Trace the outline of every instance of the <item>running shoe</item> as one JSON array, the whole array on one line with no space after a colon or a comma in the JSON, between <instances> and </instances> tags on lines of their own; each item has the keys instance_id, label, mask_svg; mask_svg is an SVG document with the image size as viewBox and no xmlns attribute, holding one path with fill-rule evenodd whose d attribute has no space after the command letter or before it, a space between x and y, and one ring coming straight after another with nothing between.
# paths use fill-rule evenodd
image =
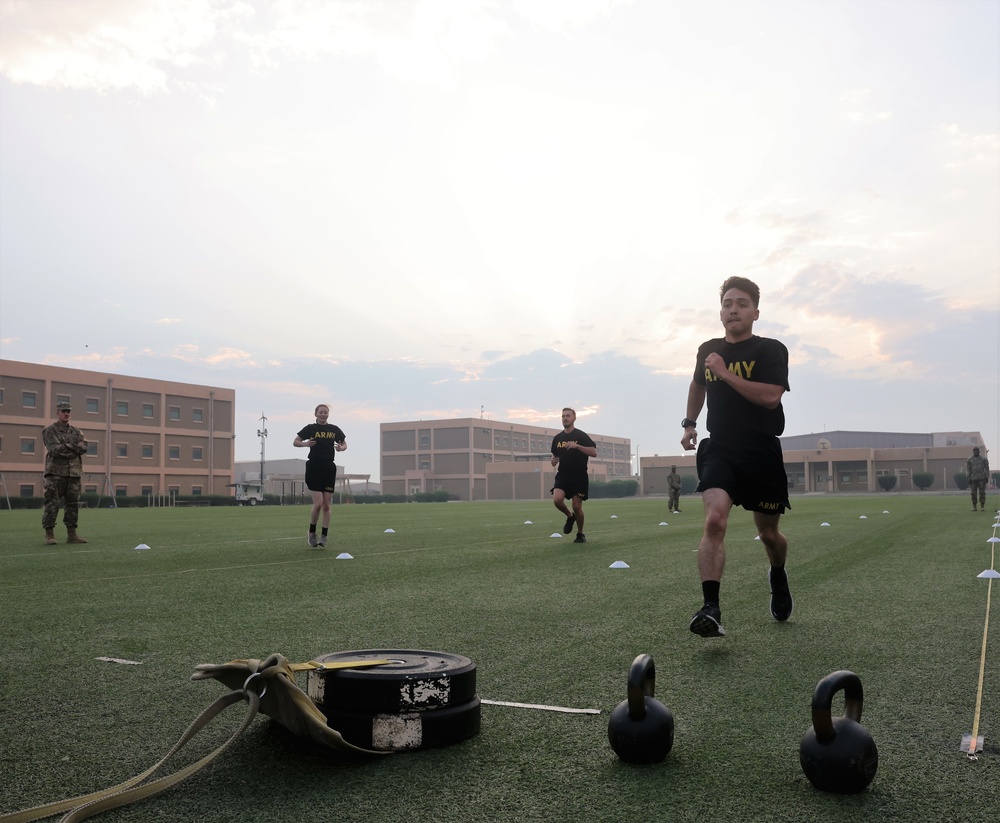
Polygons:
<instances>
[{"instance_id":1,"label":"running shoe","mask_svg":"<svg viewBox=\"0 0 1000 823\"><path fill-rule=\"evenodd\" d=\"M587 542L585 535L582 533L578 533L573 543L582 544Z\"/></svg>"},{"instance_id":2,"label":"running shoe","mask_svg":"<svg viewBox=\"0 0 1000 823\"><path fill-rule=\"evenodd\" d=\"M321 534L318 538L318 545L321 547L326 547L327 543L327 536Z\"/></svg>"},{"instance_id":3,"label":"running shoe","mask_svg":"<svg viewBox=\"0 0 1000 823\"><path fill-rule=\"evenodd\" d=\"M311 547L316 547L318 544L317 536L316 532L308 532L308 545Z\"/></svg>"},{"instance_id":4,"label":"running shoe","mask_svg":"<svg viewBox=\"0 0 1000 823\"><path fill-rule=\"evenodd\" d=\"M780 622L786 621L790 616L793 610L793 599L788 586L787 575L784 569L777 569L770 567L768 574L769 584L771 589L770 606L770 612L774 619Z\"/></svg>"},{"instance_id":5,"label":"running shoe","mask_svg":"<svg viewBox=\"0 0 1000 823\"><path fill-rule=\"evenodd\" d=\"M721 612L718 603L705 603L703 607L694 615L690 623L690 631L703 637L724 637L725 632L721 624Z\"/></svg>"},{"instance_id":6,"label":"running shoe","mask_svg":"<svg viewBox=\"0 0 1000 823\"><path fill-rule=\"evenodd\" d=\"M565 534L571 533L575 522L575 515L570 515L565 522L563 530Z\"/></svg>"}]
</instances>

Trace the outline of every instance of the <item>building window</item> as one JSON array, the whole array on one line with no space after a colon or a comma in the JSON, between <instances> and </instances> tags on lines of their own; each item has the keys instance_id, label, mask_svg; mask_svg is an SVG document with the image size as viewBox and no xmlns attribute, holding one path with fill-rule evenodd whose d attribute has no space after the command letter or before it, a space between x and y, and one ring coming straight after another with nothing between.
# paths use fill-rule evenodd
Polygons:
<instances>
[{"instance_id":1,"label":"building window","mask_svg":"<svg viewBox=\"0 0 1000 823\"><path fill-rule=\"evenodd\" d=\"M153 459L153 445L149 444L142 444L141 451L141 455L143 459Z\"/></svg>"},{"instance_id":2,"label":"building window","mask_svg":"<svg viewBox=\"0 0 1000 823\"><path fill-rule=\"evenodd\" d=\"M116 414L119 416L128 416L128 401L116 401Z\"/></svg>"},{"instance_id":3,"label":"building window","mask_svg":"<svg viewBox=\"0 0 1000 823\"><path fill-rule=\"evenodd\" d=\"M123 485L119 485L115 487L115 497L127 497L127 486Z\"/></svg>"},{"instance_id":4,"label":"building window","mask_svg":"<svg viewBox=\"0 0 1000 823\"><path fill-rule=\"evenodd\" d=\"M1 387L0 390L0 406L4 405L3 404L4 391Z\"/></svg>"},{"instance_id":5,"label":"building window","mask_svg":"<svg viewBox=\"0 0 1000 823\"><path fill-rule=\"evenodd\" d=\"M86 494L97 494L97 485L85 485L82 491Z\"/></svg>"},{"instance_id":6,"label":"building window","mask_svg":"<svg viewBox=\"0 0 1000 823\"><path fill-rule=\"evenodd\" d=\"M192 418L194 422L203 422L204 418L203 409L199 408L195 408L192 412Z\"/></svg>"},{"instance_id":7,"label":"building window","mask_svg":"<svg viewBox=\"0 0 1000 823\"><path fill-rule=\"evenodd\" d=\"M191 492L193 496L202 496L202 486L193 486Z\"/></svg>"},{"instance_id":8,"label":"building window","mask_svg":"<svg viewBox=\"0 0 1000 823\"><path fill-rule=\"evenodd\" d=\"M420 448L430 448L430 436L422 434L420 437Z\"/></svg>"},{"instance_id":9,"label":"building window","mask_svg":"<svg viewBox=\"0 0 1000 823\"><path fill-rule=\"evenodd\" d=\"M150 485L145 485L141 486L141 496L147 497L153 494L153 487Z\"/></svg>"},{"instance_id":10,"label":"building window","mask_svg":"<svg viewBox=\"0 0 1000 823\"><path fill-rule=\"evenodd\" d=\"M61 394L56 396L56 405L65 404L71 404L71 399L69 395Z\"/></svg>"},{"instance_id":11,"label":"building window","mask_svg":"<svg viewBox=\"0 0 1000 823\"><path fill-rule=\"evenodd\" d=\"M840 482L843 484L853 484L853 475L850 471L841 473Z\"/></svg>"},{"instance_id":12,"label":"building window","mask_svg":"<svg viewBox=\"0 0 1000 823\"><path fill-rule=\"evenodd\" d=\"M20 487L20 497L34 497L34 486L30 484L21 484Z\"/></svg>"},{"instance_id":13,"label":"building window","mask_svg":"<svg viewBox=\"0 0 1000 823\"><path fill-rule=\"evenodd\" d=\"M152 419L154 416L154 408L153 404L149 403L144 403L142 407L142 414L143 418L148 419Z\"/></svg>"},{"instance_id":14,"label":"building window","mask_svg":"<svg viewBox=\"0 0 1000 823\"><path fill-rule=\"evenodd\" d=\"M128 448L127 443L116 443L116 456L119 458L126 458L128 455Z\"/></svg>"},{"instance_id":15,"label":"building window","mask_svg":"<svg viewBox=\"0 0 1000 823\"><path fill-rule=\"evenodd\" d=\"M96 442L88 442L87 457L96 457L98 453L98 446Z\"/></svg>"},{"instance_id":16,"label":"building window","mask_svg":"<svg viewBox=\"0 0 1000 823\"><path fill-rule=\"evenodd\" d=\"M203 447L192 447L192 459L195 461L199 461L203 460Z\"/></svg>"},{"instance_id":17,"label":"building window","mask_svg":"<svg viewBox=\"0 0 1000 823\"><path fill-rule=\"evenodd\" d=\"M180 446L168 446L168 456L170 460L180 460Z\"/></svg>"},{"instance_id":18,"label":"building window","mask_svg":"<svg viewBox=\"0 0 1000 823\"><path fill-rule=\"evenodd\" d=\"M97 414L99 411L99 400L96 398L86 398L86 412L89 414Z\"/></svg>"},{"instance_id":19,"label":"building window","mask_svg":"<svg viewBox=\"0 0 1000 823\"><path fill-rule=\"evenodd\" d=\"M22 391L22 407L31 409L36 408L37 398L36 392L30 391Z\"/></svg>"},{"instance_id":20,"label":"building window","mask_svg":"<svg viewBox=\"0 0 1000 823\"><path fill-rule=\"evenodd\" d=\"M23 438L21 441L21 454L27 455L31 455L35 454L35 440L32 438Z\"/></svg>"},{"instance_id":21,"label":"building window","mask_svg":"<svg viewBox=\"0 0 1000 823\"><path fill-rule=\"evenodd\" d=\"M169 419L173 421L179 421L181 418L181 411L179 407L175 406L171 406L169 409Z\"/></svg>"},{"instance_id":22,"label":"building window","mask_svg":"<svg viewBox=\"0 0 1000 823\"><path fill-rule=\"evenodd\" d=\"M430 470L430 460L421 460L419 464L419 470Z\"/></svg>"}]
</instances>

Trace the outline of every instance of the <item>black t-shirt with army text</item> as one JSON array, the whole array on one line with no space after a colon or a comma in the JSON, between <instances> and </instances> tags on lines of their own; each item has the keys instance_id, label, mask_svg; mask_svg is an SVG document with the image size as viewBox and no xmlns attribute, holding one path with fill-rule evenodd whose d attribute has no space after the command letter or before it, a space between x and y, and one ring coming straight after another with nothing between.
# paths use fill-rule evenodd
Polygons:
<instances>
[{"instance_id":1,"label":"black t-shirt with army text","mask_svg":"<svg viewBox=\"0 0 1000 823\"><path fill-rule=\"evenodd\" d=\"M551 449L552 454L559 458L558 472L563 473L587 473L589 455L575 448L568 448L567 443L574 442L581 446L596 447L596 443L583 431L575 428L570 432L560 432L553 439Z\"/></svg>"},{"instance_id":2,"label":"black t-shirt with army text","mask_svg":"<svg viewBox=\"0 0 1000 823\"><path fill-rule=\"evenodd\" d=\"M297 435L302 440L315 439L315 444L309 448L308 459L335 461L335 443L343 443L347 437L340 428L333 424L322 424L315 423L305 426Z\"/></svg>"},{"instance_id":3,"label":"black t-shirt with army text","mask_svg":"<svg viewBox=\"0 0 1000 823\"><path fill-rule=\"evenodd\" d=\"M785 422L783 409L780 403L772 410L751 402L718 378L705 365L706 356L716 351L723 359L731 372L749 381L782 386L788 392L788 350L779 340L754 336L746 340L731 344L722 337L707 341L699 347L693 379L697 383L705 386L708 410L707 428L713 438L732 439L744 436L781 436Z\"/></svg>"}]
</instances>

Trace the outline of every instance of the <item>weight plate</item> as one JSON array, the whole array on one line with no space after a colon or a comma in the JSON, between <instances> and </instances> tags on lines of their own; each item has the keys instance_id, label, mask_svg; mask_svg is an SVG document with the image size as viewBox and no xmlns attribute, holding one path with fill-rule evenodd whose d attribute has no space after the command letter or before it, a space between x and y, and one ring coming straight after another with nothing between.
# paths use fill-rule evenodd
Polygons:
<instances>
[{"instance_id":1,"label":"weight plate","mask_svg":"<svg viewBox=\"0 0 1000 823\"><path fill-rule=\"evenodd\" d=\"M481 700L477 697L465 703L431 710L406 712L397 714L344 711L324 704L318 707L327 716L328 726L336 730L349 742L355 745L380 751L407 751L449 745L479 734L481 723Z\"/></svg>"},{"instance_id":2,"label":"weight plate","mask_svg":"<svg viewBox=\"0 0 1000 823\"><path fill-rule=\"evenodd\" d=\"M312 658L319 663L340 663L355 660L388 659L393 663L365 668L308 671L305 691L316 704L336 707L341 710L391 714L440 708L468 702L476 696L476 664L467 657L446 652L390 649L377 649L328 653Z\"/></svg>"}]
</instances>

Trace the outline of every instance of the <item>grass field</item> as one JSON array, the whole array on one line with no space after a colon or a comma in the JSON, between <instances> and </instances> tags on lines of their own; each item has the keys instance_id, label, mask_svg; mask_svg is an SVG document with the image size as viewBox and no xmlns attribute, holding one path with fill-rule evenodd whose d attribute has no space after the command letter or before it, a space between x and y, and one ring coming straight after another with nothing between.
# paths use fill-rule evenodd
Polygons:
<instances>
[{"instance_id":1,"label":"grass field","mask_svg":"<svg viewBox=\"0 0 1000 823\"><path fill-rule=\"evenodd\" d=\"M939 821L991 819L1000 807L1000 591L993 591L980 725L986 748L975 762L958 749L976 713L989 582L976 576L993 565L994 516L971 513L965 496L797 497L782 526L790 541L789 576L797 607L790 621L778 625L767 612L766 560L748 513L733 512L722 598L725 639L698 639L686 626L701 602L694 552L701 530L701 503L684 497L683 513L666 516L664 500L593 500L587 504L587 545L552 536L564 522L549 502L343 506L335 508L330 546L306 547L306 507L84 510L80 528L88 546L43 545L39 511L0 511L0 610L5 659L0 678L0 813L109 786L140 772L165 753L198 712L226 690L216 682L189 682L195 664L281 652L294 662L341 650L376 648L444 650L475 660L482 699L601 709L597 716L483 705L481 734L457 745L356 762L302 745L271 721L260 720L216 763L165 794L105 816L112 821L254 821L321 819L383 821ZM811 693L822 676L846 667L864 681L864 723L879 746L880 766L873 784L859 796L821 794L805 779L798 762L798 743L810 724ZM674 712L674 749L660 765L632 766L620 762L607 744L608 713L623 699L631 659L645 651L656 663L656 696ZM188 762L223 740L243 713L235 708L200 737ZM100 662L97 657L125 658L141 665ZM608 569L618 559L630 569Z\"/></svg>"}]
</instances>

